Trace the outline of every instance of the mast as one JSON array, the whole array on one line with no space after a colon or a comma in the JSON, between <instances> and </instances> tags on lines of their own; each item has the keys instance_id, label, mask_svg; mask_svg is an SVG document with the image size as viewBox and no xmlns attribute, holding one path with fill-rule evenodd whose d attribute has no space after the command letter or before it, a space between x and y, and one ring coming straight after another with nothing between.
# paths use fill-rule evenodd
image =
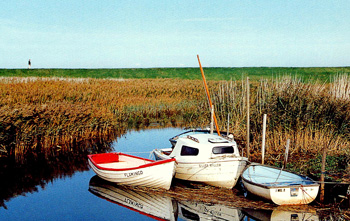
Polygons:
<instances>
[{"instance_id":1,"label":"mast","mask_svg":"<svg viewBox=\"0 0 350 221\"><path fill-rule=\"evenodd\" d=\"M205 77L204 73L199 57L199 55L197 55L197 57L199 64L203 80L203 81L205 88L207 96L209 103L209 108L211 109L213 106L210 96L208 88ZM221 136L220 133L219 128L216 117L215 112L213 109L213 117L215 124L216 129L219 136Z\"/></svg>"}]
</instances>

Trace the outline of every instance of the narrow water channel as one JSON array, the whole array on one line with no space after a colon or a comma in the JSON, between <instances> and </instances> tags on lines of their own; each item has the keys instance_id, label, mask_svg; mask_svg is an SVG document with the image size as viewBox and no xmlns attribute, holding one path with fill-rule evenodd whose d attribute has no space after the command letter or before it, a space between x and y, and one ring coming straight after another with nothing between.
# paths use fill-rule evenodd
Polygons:
<instances>
[{"instance_id":1,"label":"narrow water channel","mask_svg":"<svg viewBox=\"0 0 350 221\"><path fill-rule=\"evenodd\" d=\"M321 218L314 206L296 207L278 207L270 203L252 199L245 198L243 192L235 188L230 191L198 184L193 184L175 180L170 191L162 191L143 188L131 188L106 182L97 177L93 171L88 167L86 155L82 155L79 160L75 158L66 159L66 161L45 162L42 166L37 162L36 169L23 171L19 169L11 170L6 170L6 164L2 169L1 176L2 187L0 191L0 220L152 220L156 219L173 220L320 220ZM145 158L149 158L152 150L156 148L170 147L169 138L183 131L178 128L166 128L164 129L154 129L135 131L130 131L110 144L111 150L130 154Z\"/></svg>"}]
</instances>

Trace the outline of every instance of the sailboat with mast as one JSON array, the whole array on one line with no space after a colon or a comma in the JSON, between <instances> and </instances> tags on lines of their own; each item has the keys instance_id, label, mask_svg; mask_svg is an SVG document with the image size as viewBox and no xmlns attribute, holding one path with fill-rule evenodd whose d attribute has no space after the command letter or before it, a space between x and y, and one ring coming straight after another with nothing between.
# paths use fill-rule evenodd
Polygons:
<instances>
[{"instance_id":1,"label":"sailboat with mast","mask_svg":"<svg viewBox=\"0 0 350 221\"><path fill-rule=\"evenodd\" d=\"M171 138L170 141L172 144L172 148L156 149L152 151L157 160L161 160L175 158L178 164L175 171L175 178L196 182L200 182L214 186L231 189L235 186L239 178L247 163L247 158L241 156L236 142L231 135L226 137L221 136L210 97L202 67L198 55L197 56L210 106L211 108L212 118L211 129L210 131L200 130L189 131ZM216 133L213 132L213 122L215 122L216 128Z\"/></svg>"}]
</instances>

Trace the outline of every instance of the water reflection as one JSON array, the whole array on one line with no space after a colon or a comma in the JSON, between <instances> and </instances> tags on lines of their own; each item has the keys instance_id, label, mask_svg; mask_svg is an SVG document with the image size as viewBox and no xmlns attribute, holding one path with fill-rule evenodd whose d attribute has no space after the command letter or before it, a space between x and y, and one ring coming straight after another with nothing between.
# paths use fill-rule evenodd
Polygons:
<instances>
[{"instance_id":1,"label":"water reflection","mask_svg":"<svg viewBox=\"0 0 350 221\"><path fill-rule=\"evenodd\" d=\"M178 201L178 205L179 217L185 220L232 220L236 221L243 220L244 215L240 209L219 204L208 204L199 202L187 201Z\"/></svg>"},{"instance_id":2,"label":"water reflection","mask_svg":"<svg viewBox=\"0 0 350 221\"><path fill-rule=\"evenodd\" d=\"M20 195L24 196L29 193L39 192L39 188L44 189L47 184L53 182L54 180L66 177L71 177L77 172L85 171L89 170L86 158L87 154L94 153L112 151L111 147L112 139L95 139L93 140L88 140L83 143L79 143L79 145L85 147L80 149L80 151L70 152L57 152L50 155L41 155L39 152L34 155L28 154L26 156L26 160L20 163L14 158L6 157L8 158L0 158L0 207L7 209L5 202L10 200L10 199Z\"/></svg>"},{"instance_id":3,"label":"water reflection","mask_svg":"<svg viewBox=\"0 0 350 221\"><path fill-rule=\"evenodd\" d=\"M250 220L273 221L316 221L320 220L318 215L314 212L304 212L288 211L277 208L273 210L246 209L242 210L244 214L245 214L247 218L250 218Z\"/></svg>"},{"instance_id":4,"label":"water reflection","mask_svg":"<svg viewBox=\"0 0 350 221\"><path fill-rule=\"evenodd\" d=\"M146 212L142 216L137 212L137 207L118 206L100 199L86 190L90 180L94 173L88 167L86 154L114 151L127 152L133 155L148 158L150 152L155 148L170 146L168 138L183 131L177 127L161 129L130 131L116 142L115 137L97 140L92 140L82 143L77 143L78 146L68 153L54 151L52 155L27 155L25 163L21 164L10 158L0 157L0 220L9 220L44 219L44 213L47 220L71 219L78 220L86 220L92 217L101 220L111 219L118 213L118 219L139 220L140 216L150 219ZM172 191L166 191L156 194L156 198L164 200L159 207L156 202L151 205L158 214L164 210L163 205L166 205L166 211L157 219L180 220L201 220L205 219L228 220L254 220L263 219L262 216L255 218L242 207L259 208L271 208L275 206L260 201L244 198L243 193L235 195L238 191L236 187L232 190L209 189L205 186L197 184L189 184L179 181L173 184ZM329 214L323 214L316 210L322 219L329 219ZM265 212L269 220L275 212L270 210ZM289 221L297 216L289 214ZM186 196L179 197L184 191L187 190ZM225 204L215 204L219 200ZM122 189L121 185L112 188ZM148 195L154 192L143 191ZM159 217L155 214L150 216L154 218ZM103 199L109 199L105 195ZM135 218L131 214L136 213ZM134 204L132 200L129 204ZM243 202L235 203L240 200ZM301 216L298 214L299 221ZM335 217L340 216L336 213Z\"/></svg>"},{"instance_id":5,"label":"water reflection","mask_svg":"<svg viewBox=\"0 0 350 221\"><path fill-rule=\"evenodd\" d=\"M167 196L155 195L148 193L143 192L132 189L125 186L118 186L103 180L97 176L93 176L89 183L89 191L94 194L101 198L117 204L132 210L138 212L143 215L156 219L172 220L176 220L177 209L176 205L171 198Z\"/></svg>"},{"instance_id":6,"label":"water reflection","mask_svg":"<svg viewBox=\"0 0 350 221\"><path fill-rule=\"evenodd\" d=\"M277 220L281 221L283 220L294 221L292 220L314 221L319 220L319 216L314 212L296 212L278 208L271 210L236 208L221 204L207 203L193 201L189 200L179 199L175 197L171 197L160 193L150 192L145 192L145 189L141 188L141 189L118 185L103 180L97 176L91 178L89 185L89 191L95 195L110 202L124 207L148 217L159 220L231 220L235 221L248 220Z\"/></svg>"}]
</instances>

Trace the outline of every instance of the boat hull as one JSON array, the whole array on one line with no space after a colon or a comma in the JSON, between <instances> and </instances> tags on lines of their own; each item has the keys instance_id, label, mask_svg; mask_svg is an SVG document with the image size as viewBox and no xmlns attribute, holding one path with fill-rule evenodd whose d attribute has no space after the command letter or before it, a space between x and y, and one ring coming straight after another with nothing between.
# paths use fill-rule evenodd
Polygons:
<instances>
[{"instance_id":1,"label":"boat hull","mask_svg":"<svg viewBox=\"0 0 350 221\"><path fill-rule=\"evenodd\" d=\"M230 189L235 186L245 166L246 162L245 160L237 159L231 159L233 160L221 161L215 161L199 163L181 163L180 161L176 170L175 177L179 179L205 183L214 186L226 188Z\"/></svg>"},{"instance_id":2,"label":"boat hull","mask_svg":"<svg viewBox=\"0 0 350 221\"><path fill-rule=\"evenodd\" d=\"M225 188L232 189L236 184L240 176L246 165L247 158L241 157L234 157L230 158L228 157L221 160L213 160L205 162L185 162L177 161L178 164L175 171L175 178L188 181L201 182L210 185ZM156 159L161 160L168 159L170 158L161 152L168 150L166 149L162 150L155 150L154 153Z\"/></svg>"},{"instance_id":3,"label":"boat hull","mask_svg":"<svg viewBox=\"0 0 350 221\"><path fill-rule=\"evenodd\" d=\"M293 185L293 182L285 182L277 181L278 177L272 178L276 180L276 181L272 183L268 182L262 183L258 183L254 182L254 171L249 167L242 173L242 181L244 186L246 190L252 194L271 201L278 205L293 205L308 204L312 202L317 196L319 189L319 184L310 181L312 180L300 175L283 171L283 176L290 174L291 178L299 176L301 178L308 179L306 184L296 182ZM261 174L260 176L269 176L270 171L275 171L274 175L279 176L279 169L266 166L261 166L274 170L267 170L265 174Z\"/></svg>"},{"instance_id":4,"label":"boat hull","mask_svg":"<svg viewBox=\"0 0 350 221\"><path fill-rule=\"evenodd\" d=\"M125 185L136 186L142 186L156 188L170 189L171 183L175 172L176 164L176 160L172 159L161 161L151 161L145 158L145 163L141 166L130 168L121 168L115 169L111 166L112 167L100 167L104 164L99 164L95 162L89 157L89 165L98 176L105 180L119 184Z\"/></svg>"}]
</instances>

